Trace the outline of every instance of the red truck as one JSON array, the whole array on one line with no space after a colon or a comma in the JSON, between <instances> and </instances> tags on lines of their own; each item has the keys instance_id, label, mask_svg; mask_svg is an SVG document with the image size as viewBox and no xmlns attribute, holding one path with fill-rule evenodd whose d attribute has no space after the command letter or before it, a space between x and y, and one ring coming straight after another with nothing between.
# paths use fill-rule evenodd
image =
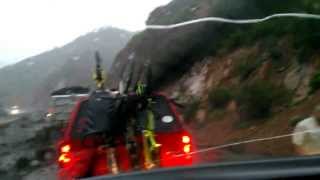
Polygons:
<instances>
[{"instance_id":1,"label":"red truck","mask_svg":"<svg viewBox=\"0 0 320 180\"><path fill-rule=\"evenodd\" d=\"M92 136L84 143L82 138L83 136L83 126L86 122L88 118L87 110L88 106L88 98L82 98L75 106L68 121L62 137L57 144L58 160L59 167L58 174L58 179L73 179L83 177L90 177L109 174L111 173L111 167L108 167L107 158L107 149L102 146L103 142L100 136ZM152 111L155 112L155 127L154 131L156 142L160 144L156 167L164 168L165 167L171 167L192 165L196 160L197 158L194 152L196 149L191 135L183 124L183 120L181 114L178 112L176 103L163 94L153 94L152 98L154 102L152 106ZM138 148L139 153L138 162L134 165L131 159L130 154L124 139L118 138L115 153L120 172L128 172L145 169L144 163L143 148ZM141 144L142 135L137 135L136 140ZM137 131L142 131L138 127Z\"/></svg>"}]
</instances>

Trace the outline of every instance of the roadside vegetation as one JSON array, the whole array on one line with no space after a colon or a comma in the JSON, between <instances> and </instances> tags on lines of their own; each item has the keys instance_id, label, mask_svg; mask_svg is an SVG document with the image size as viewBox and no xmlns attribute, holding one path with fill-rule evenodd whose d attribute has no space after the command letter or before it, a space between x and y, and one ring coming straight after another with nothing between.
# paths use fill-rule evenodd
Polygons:
<instances>
[{"instance_id":1,"label":"roadside vegetation","mask_svg":"<svg viewBox=\"0 0 320 180\"><path fill-rule=\"evenodd\" d=\"M216 88L211 90L209 93L208 99L209 101L209 109L213 110L214 109L222 109L226 107L226 106L230 101L233 97L233 95L231 91L228 88L222 87L218 88Z\"/></svg>"},{"instance_id":2,"label":"roadside vegetation","mask_svg":"<svg viewBox=\"0 0 320 180\"><path fill-rule=\"evenodd\" d=\"M185 119L187 123L192 121L192 120L196 115L197 111L199 110L200 104L200 100L196 99L192 99L190 103L186 105L186 107L183 112L184 118Z\"/></svg>"},{"instance_id":3,"label":"roadside vegetation","mask_svg":"<svg viewBox=\"0 0 320 180\"><path fill-rule=\"evenodd\" d=\"M320 89L320 70L318 70L312 77L309 83L310 89L310 93L313 93L319 89Z\"/></svg>"},{"instance_id":4,"label":"roadside vegetation","mask_svg":"<svg viewBox=\"0 0 320 180\"><path fill-rule=\"evenodd\" d=\"M251 84L243 86L238 93L236 98L238 103L240 107L240 110L243 116L242 120L264 120L272 115L272 111L274 107L288 105L291 101L291 95L290 91L283 87L275 86L271 82L265 81L258 81Z\"/></svg>"},{"instance_id":5,"label":"roadside vegetation","mask_svg":"<svg viewBox=\"0 0 320 180\"><path fill-rule=\"evenodd\" d=\"M256 69L260 67L262 63L262 59L261 58L256 56L257 55L249 55L248 57L244 57L241 59L239 59L239 63L236 65L235 70L235 75L240 77L241 82L242 81L247 79Z\"/></svg>"}]
</instances>

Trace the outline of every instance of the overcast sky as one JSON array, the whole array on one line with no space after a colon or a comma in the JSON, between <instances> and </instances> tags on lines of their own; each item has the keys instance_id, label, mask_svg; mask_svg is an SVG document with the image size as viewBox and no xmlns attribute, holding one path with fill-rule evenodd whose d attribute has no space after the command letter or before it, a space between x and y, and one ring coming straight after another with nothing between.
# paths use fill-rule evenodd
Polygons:
<instances>
[{"instance_id":1,"label":"overcast sky","mask_svg":"<svg viewBox=\"0 0 320 180\"><path fill-rule=\"evenodd\" d=\"M171 0L0 0L0 66L28 57L67 43L79 36L95 29L109 25L133 31L144 29L145 22L150 12L156 7L167 4Z\"/></svg>"}]
</instances>

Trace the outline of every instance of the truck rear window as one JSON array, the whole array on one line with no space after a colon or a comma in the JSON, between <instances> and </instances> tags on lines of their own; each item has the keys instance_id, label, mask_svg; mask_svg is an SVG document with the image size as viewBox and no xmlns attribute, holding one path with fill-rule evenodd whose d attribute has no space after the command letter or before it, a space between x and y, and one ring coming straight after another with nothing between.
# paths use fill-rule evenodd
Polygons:
<instances>
[{"instance_id":1,"label":"truck rear window","mask_svg":"<svg viewBox=\"0 0 320 180\"><path fill-rule=\"evenodd\" d=\"M182 130L182 126L175 115L172 111L165 97L158 95L160 96L155 96L151 99L153 100L152 106L152 110L154 114L155 118L155 132L174 132ZM145 111L140 114L139 119L140 125L139 129L143 128L146 122L147 117L146 115L146 111ZM171 118L171 120L169 121L165 121L164 117Z\"/></svg>"},{"instance_id":2,"label":"truck rear window","mask_svg":"<svg viewBox=\"0 0 320 180\"><path fill-rule=\"evenodd\" d=\"M155 119L155 132L174 132L182 130L182 126L175 115L172 111L165 97L161 96L154 96L153 98L152 109ZM78 139L82 138L85 134L86 129L85 129L88 118L87 112L88 106L88 101L83 101L80 108L72 129L72 135L71 135L73 139ZM139 113L138 120L138 131L140 131L144 129L146 123L147 115L146 117L147 111L142 111L144 112ZM166 117L170 119L170 121L165 121L164 117Z\"/></svg>"}]
</instances>

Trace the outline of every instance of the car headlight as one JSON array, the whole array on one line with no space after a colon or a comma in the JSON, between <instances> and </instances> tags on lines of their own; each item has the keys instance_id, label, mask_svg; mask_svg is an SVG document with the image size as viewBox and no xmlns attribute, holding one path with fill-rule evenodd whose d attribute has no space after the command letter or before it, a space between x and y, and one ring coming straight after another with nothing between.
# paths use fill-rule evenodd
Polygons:
<instances>
[{"instance_id":1,"label":"car headlight","mask_svg":"<svg viewBox=\"0 0 320 180\"><path fill-rule=\"evenodd\" d=\"M48 118L52 117L53 114L51 113L47 113L46 116Z\"/></svg>"},{"instance_id":2,"label":"car headlight","mask_svg":"<svg viewBox=\"0 0 320 180\"><path fill-rule=\"evenodd\" d=\"M20 110L18 109L14 109L10 110L10 112L11 115L16 115L20 113Z\"/></svg>"}]
</instances>

